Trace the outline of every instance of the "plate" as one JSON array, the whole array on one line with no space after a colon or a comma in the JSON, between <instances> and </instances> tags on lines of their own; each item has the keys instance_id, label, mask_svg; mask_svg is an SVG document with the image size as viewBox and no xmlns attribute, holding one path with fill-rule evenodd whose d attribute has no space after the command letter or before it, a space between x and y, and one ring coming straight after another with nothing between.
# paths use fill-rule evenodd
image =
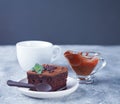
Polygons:
<instances>
[{"instance_id":1,"label":"plate","mask_svg":"<svg viewBox=\"0 0 120 104\"><path fill-rule=\"evenodd\" d=\"M75 78L68 77L67 80L67 89L63 90L56 91L46 92L30 91L29 88L18 88L21 93L27 96L35 98L54 98L66 96L72 93L78 88L79 84L78 80L74 79ZM27 78L25 78L21 80L19 81L21 82L27 83Z\"/></svg>"}]
</instances>

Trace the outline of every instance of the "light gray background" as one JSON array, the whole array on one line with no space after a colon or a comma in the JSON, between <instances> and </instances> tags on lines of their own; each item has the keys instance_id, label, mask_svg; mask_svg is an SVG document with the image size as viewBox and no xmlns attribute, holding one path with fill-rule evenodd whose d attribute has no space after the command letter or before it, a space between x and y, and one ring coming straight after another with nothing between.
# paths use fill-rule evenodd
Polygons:
<instances>
[{"instance_id":1,"label":"light gray background","mask_svg":"<svg viewBox=\"0 0 120 104\"><path fill-rule=\"evenodd\" d=\"M0 45L7 44L14 44L18 41L25 40L33 40L33 39L50 41L54 43L55 44L94 44L107 45L111 45L120 44L120 0L0 0Z\"/></svg>"}]
</instances>

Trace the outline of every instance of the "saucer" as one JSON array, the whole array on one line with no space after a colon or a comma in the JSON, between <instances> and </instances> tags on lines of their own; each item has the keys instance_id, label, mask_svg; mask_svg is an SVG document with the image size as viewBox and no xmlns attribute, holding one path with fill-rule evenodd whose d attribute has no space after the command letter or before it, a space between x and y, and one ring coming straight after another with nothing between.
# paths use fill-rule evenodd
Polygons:
<instances>
[{"instance_id":1,"label":"saucer","mask_svg":"<svg viewBox=\"0 0 120 104\"><path fill-rule=\"evenodd\" d=\"M27 96L35 98L54 98L66 96L72 93L78 88L79 84L79 83L76 79L69 77L67 79L67 87L66 85L67 89L56 91L47 92L33 91L29 90L29 88L18 88L21 93ZM27 83L27 78L25 78L21 80L19 81L21 82Z\"/></svg>"}]
</instances>

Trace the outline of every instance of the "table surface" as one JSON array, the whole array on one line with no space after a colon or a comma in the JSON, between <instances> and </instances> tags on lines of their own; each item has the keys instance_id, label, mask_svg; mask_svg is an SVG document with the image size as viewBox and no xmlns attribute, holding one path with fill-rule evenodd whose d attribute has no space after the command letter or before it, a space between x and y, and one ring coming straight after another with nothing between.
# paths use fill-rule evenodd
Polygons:
<instances>
[{"instance_id":1,"label":"table surface","mask_svg":"<svg viewBox=\"0 0 120 104\"><path fill-rule=\"evenodd\" d=\"M120 46L108 46L88 45L60 45L60 46L62 49L62 53L60 57L56 60L56 64L67 65L67 63L63 56L63 52L66 50L71 50L69 49L76 50L87 50L96 51L102 53L102 56L106 59L107 63L106 67L101 70L95 74L95 82L92 84L87 84L89 85L84 84L80 84L78 89L73 93L67 96L59 98L49 99L36 99L25 96L19 92L17 88L15 87L10 87L6 85L6 81L9 79L13 80L18 81L23 78L26 77L26 73L21 69L18 63L16 56L16 51L15 46L0 46L0 92L0 104L44 104L42 103L47 104L79 104L77 103L86 104L120 104L120 54ZM74 75L70 68L69 71L69 76L74 77L75 77L75 73Z\"/></svg>"}]
</instances>

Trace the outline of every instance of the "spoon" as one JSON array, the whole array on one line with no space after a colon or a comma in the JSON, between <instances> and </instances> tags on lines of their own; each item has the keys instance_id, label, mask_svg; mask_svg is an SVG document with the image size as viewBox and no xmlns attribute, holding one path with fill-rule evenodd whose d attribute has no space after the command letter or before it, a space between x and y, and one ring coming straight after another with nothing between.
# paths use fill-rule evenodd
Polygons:
<instances>
[{"instance_id":1,"label":"spoon","mask_svg":"<svg viewBox=\"0 0 120 104\"><path fill-rule=\"evenodd\" d=\"M47 92L52 90L52 88L49 84L45 83L35 84L37 85L25 83L21 82L11 81L13 80L8 80L7 83L7 85L12 86L22 87L27 88L33 88L37 90L38 91L46 91Z\"/></svg>"}]
</instances>

